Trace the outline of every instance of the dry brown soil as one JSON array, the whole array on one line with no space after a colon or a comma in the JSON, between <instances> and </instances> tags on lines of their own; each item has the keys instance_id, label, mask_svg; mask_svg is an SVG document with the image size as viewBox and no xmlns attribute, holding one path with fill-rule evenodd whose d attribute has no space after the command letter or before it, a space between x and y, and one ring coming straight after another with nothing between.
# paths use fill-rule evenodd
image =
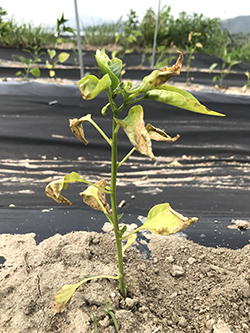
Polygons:
<instances>
[{"instance_id":1,"label":"dry brown soil","mask_svg":"<svg viewBox=\"0 0 250 333\"><path fill-rule=\"evenodd\" d=\"M195 332L206 333L241 333L250 332L250 244L239 250L232 250L224 248L206 248L180 237L147 235L146 242L151 253L149 260L134 247L128 249L124 258L126 282L128 286L135 280L127 298L123 299L120 295L116 281L105 279L93 280L77 290L65 311L54 315L51 308L54 294L60 290L63 284L73 284L79 282L79 278L97 275L117 275L117 268L115 244L112 232L103 233L87 232L73 232L63 236L58 234L36 245L34 238L35 234L18 235L0 234L0 255L5 257L6 261L0 270L0 308L1 314L0 333L59 332L85 333L94 332L93 312L98 323L98 332L109 333L116 332L113 322L102 310L106 310L105 299L116 317L120 333L166 333L170 332L179 333Z\"/></svg>"}]
</instances>

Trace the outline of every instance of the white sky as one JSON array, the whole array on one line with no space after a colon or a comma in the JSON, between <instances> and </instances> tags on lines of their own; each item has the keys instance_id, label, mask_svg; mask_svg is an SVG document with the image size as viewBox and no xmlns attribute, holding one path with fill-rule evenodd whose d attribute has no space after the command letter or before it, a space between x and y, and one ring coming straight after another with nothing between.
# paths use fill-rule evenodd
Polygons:
<instances>
[{"instance_id":1,"label":"white sky","mask_svg":"<svg viewBox=\"0 0 250 333\"><path fill-rule=\"evenodd\" d=\"M13 15L16 20L24 22L32 22L36 25L44 24L44 25L56 23L56 19L60 17L63 12L66 19L75 15L74 0L0 0L0 6L7 10L9 18ZM250 15L250 1L242 0L238 2L234 1L210 0L206 1L198 0L181 0L177 1L169 0L161 0L161 8L165 5L171 6L171 14L177 19L179 12L184 11L190 14L194 13L203 14L207 17L220 17L221 19L230 18L241 15ZM93 16L98 16L104 19L110 19L117 20L121 15L125 20L131 9L133 9L141 19L149 7L152 7L157 13L159 0L127 0L123 1L119 0L77 0L79 15L82 14Z\"/></svg>"}]
</instances>

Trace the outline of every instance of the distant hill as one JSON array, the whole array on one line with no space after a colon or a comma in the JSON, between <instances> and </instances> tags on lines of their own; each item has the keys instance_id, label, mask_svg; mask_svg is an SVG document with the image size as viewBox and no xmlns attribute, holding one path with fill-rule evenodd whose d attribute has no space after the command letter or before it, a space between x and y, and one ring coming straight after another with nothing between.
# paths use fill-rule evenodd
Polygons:
<instances>
[{"instance_id":1,"label":"distant hill","mask_svg":"<svg viewBox=\"0 0 250 333\"><path fill-rule=\"evenodd\" d=\"M243 33L250 33L250 16L248 15L246 16L239 16L232 18L224 20L222 20L222 27L223 29L227 29L231 34L236 33L242 32Z\"/></svg>"}]
</instances>

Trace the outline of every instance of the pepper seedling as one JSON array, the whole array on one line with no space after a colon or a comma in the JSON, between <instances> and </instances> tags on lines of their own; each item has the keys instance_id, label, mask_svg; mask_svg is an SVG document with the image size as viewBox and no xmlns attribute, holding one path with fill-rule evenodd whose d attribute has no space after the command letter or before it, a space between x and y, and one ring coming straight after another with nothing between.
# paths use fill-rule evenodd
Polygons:
<instances>
[{"instance_id":1,"label":"pepper seedling","mask_svg":"<svg viewBox=\"0 0 250 333\"><path fill-rule=\"evenodd\" d=\"M164 85L173 75L179 75L181 71L183 56L181 52L175 65L169 68L165 67L161 70L154 70L142 80L141 84L132 89L132 82L127 81L121 82L120 79L123 66L122 61L117 58L110 59L103 49L96 52L96 61L103 75L100 79L93 75L87 75L79 81L78 85L82 98L88 100L93 99L102 92L107 93L108 103L100 110L104 117L109 111L113 115L112 132L112 139L108 137L92 118L90 113L79 119L70 119L70 127L75 136L86 145L88 144L84 131L83 123L87 121L96 128L110 147L111 151L111 175L108 186L105 179L92 183L84 179L77 173L73 172L60 179L48 184L45 191L49 197L60 203L73 204L70 200L61 195L61 191L66 189L70 183L81 182L89 185L84 191L80 193L85 203L94 209L102 211L113 227L116 243L118 266L118 276L109 276L105 275L89 277L73 285L64 285L60 291L54 296L53 311L56 313L64 310L77 288L89 280L103 278L118 280L121 296L126 297L127 290L124 278L123 255L125 251L135 241L137 232L146 229L155 234L170 235L179 232L199 220L195 217L187 218L173 210L168 203L159 204L151 208L144 224L125 236L126 226L122 227L118 224L122 216L118 215L116 194L117 171L135 150L144 155L148 156L151 160L155 160L151 140L170 142L175 142L180 136L172 137L163 131L150 124L145 125L143 108L138 102L145 100L152 100L202 114L218 116L224 115L210 110L203 105L191 94L176 87ZM124 130L133 147L120 162L117 158L117 136L120 129ZM126 107L133 105L128 111L126 116L121 119L120 116ZM122 95L123 101L119 107L116 103L117 95ZM106 198L106 195L110 197L111 207ZM123 248L123 240L128 240Z\"/></svg>"}]
</instances>

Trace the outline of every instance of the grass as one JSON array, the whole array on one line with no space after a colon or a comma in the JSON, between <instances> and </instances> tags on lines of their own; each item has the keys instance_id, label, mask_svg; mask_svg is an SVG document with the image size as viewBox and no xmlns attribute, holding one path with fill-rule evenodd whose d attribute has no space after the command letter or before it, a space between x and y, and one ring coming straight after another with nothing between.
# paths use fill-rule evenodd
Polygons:
<instances>
[{"instance_id":1,"label":"grass","mask_svg":"<svg viewBox=\"0 0 250 333\"><path fill-rule=\"evenodd\" d=\"M96 46L104 46L108 44L114 44L116 39L117 34L122 28L122 24L121 17L117 22L111 23L103 22L105 23L95 24L91 26L83 26L84 38L85 43L89 45Z\"/></svg>"},{"instance_id":2,"label":"grass","mask_svg":"<svg viewBox=\"0 0 250 333\"><path fill-rule=\"evenodd\" d=\"M53 41L54 37L53 32L45 29L41 25L35 26L30 23L24 23L20 24L13 18L11 18L8 25L9 29L7 36L8 40L10 46L25 47L35 46L42 47L49 44ZM4 42L0 40L2 45L4 45Z\"/></svg>"}]
</instances>

